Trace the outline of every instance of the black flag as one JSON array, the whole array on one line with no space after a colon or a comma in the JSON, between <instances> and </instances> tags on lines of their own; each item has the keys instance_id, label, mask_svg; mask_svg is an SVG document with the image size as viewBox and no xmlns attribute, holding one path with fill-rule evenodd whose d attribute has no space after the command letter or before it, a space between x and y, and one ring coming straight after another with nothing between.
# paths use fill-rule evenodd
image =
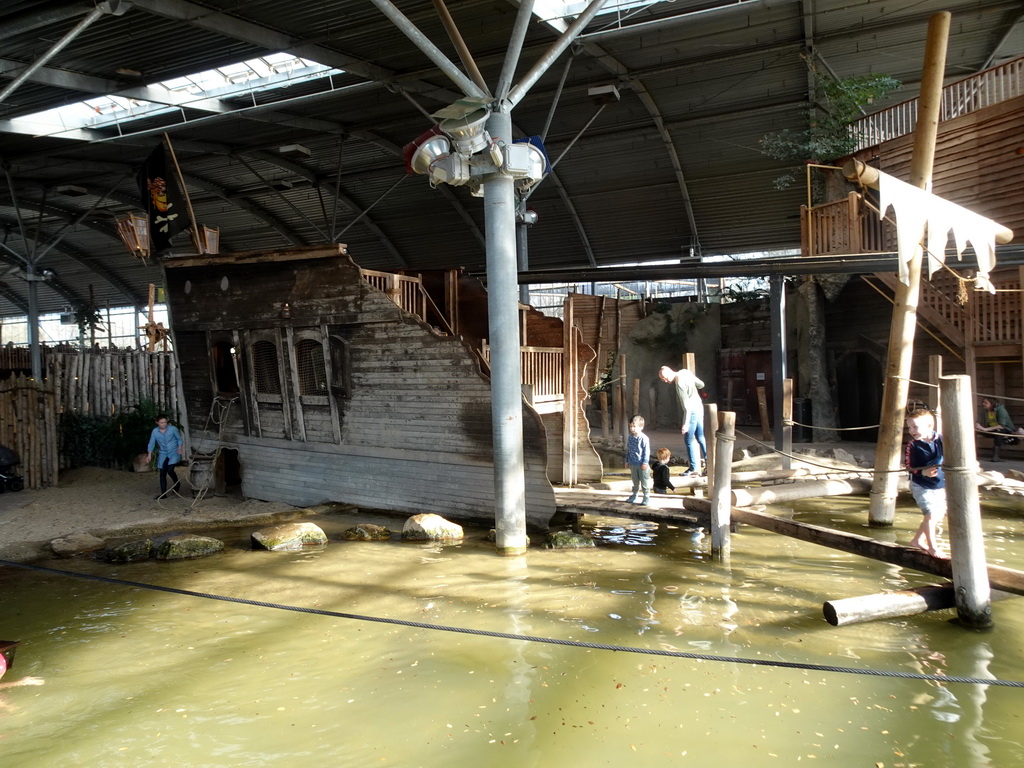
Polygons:
<instances>
[{"instance_id":1,"label":"black flag","mask_svg":"<svg viewBox=\"0 0 1024 768\"><path fill-rule=\"evenodd\" d=\"M141 197L148 216L150 233L154 254L160 254L170 249L170 243L173 236L189 226L190 222L185 202L174 175L168 172L165 144L161 142L148 157L138 175L138 181Z\"/></svg>"}]
</instances>

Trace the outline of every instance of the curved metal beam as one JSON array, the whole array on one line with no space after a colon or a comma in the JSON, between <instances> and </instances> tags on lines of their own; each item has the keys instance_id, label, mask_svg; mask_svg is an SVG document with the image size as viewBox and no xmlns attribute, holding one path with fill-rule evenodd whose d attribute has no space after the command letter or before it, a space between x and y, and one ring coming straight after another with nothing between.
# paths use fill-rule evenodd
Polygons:
<instances>
[{"instance_id":1,"label":"curved metal beam","mask_svg":"<svg viewBox=\"0 0 1024 768\"><path fill-rule=\"evenodd\" d=\"M663 145L672 167L684 205L692 237L699 250L700 239L681 159L674 142L656 102L642 81L631 77L628 68L596 44L584 42L582 48L598 62L634 91L649 114L662 140Z\"/></svg>"},{"instance_id":2,"label":"curved metal beam","mask_svg":"<svg viewBox=\"0 0 1024 768\"><path fill-rule=\"evenodd\" d=\"M148 305L140 296L136 295L133 289L118 276L102 265L97 263L88 255L76 248L65 243L63 243L52 250L63 255L94 273L109 284L128 299L131 306L138 308ZM53 237L55 233L44 228L36 226L36 231L47 240ZM76 303L81 302L81 299L75 298Z\"/></svg>"},{"instance_id":3,"label":"curved metal beam","mask_svg":"<svg viewBox=\"0 0 1024 768\"><path fill-rule=\"evenodd\" d=\"M380 241L383 246L395 259L402 268L408 267L408 263L396 246L391 240L361 207L347 194L343 192L327 179L321 180L316 173L296 162L264 152L250 152L245 154L261 161L280 168L302 178L314 186L330 194L360 218L360 223L372 232Z\"/></svg>"},{"instance_id":4,"label":"curved metal beam","mask_svg":"<svg viewBox=\"0 0 1024 768\"><path fill-rule=\"evenodd\" d=\"M188 185L201 189L248 213L261 221L279 234L292 245L309 244L284 222L261 207L245 199L233 195L222 187L192 174L185 173L184 177Z\"/></svg>"}]
</instances>

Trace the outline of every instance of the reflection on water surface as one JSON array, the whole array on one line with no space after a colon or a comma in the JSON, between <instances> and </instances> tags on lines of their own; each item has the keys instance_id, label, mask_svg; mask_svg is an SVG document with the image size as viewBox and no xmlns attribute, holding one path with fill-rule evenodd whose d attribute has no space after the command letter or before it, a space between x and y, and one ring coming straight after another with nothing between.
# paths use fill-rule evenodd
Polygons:
<instances>
[{"instance_id":1,"label":"reflection on water surface","mask_svg":"<svg viewBox=\"0 0 1024 768\"><path fill-rule=\"evenodd\" d=\"M836 766L1006 766L1023 764L1024 689L977 684L951 684L833 672L830 667L1024 681L1024 606L1014 599L994 604L995 628L985 634L961 630L946 612L836 628L823 621L822 601L929 583L930 577L744 527L735 537L728 565L711 560L690 528L599 518L585 521L600 543L590 550L558 551L533 548L525 558L500 559L478 531L459 546L342 542L337 536L354 518L317 517L333 541L324 549L297 553L252 552L245 532L223 532L230 545L222 555L200 561L113 566L78 560L53 563L54 567L235 598L437 626L429 629L276 609L0 568L1 635L23 640L11 678L32 674L46 679L43 687L0 690L0 748L5 768L57 765L280 766L393 766L742 765L748 768L822 760ZM901 508L895 530L866 529L866 500L832 499L792 506L794 518L906 542L918 522L913 508ZM986 541L992 561L1022 567L1022 519L1015 503L986 506ZM807 668L759 666L472 635L444 629L466 628L519 636L803 665Z\"/></svg>"}]
</instances>

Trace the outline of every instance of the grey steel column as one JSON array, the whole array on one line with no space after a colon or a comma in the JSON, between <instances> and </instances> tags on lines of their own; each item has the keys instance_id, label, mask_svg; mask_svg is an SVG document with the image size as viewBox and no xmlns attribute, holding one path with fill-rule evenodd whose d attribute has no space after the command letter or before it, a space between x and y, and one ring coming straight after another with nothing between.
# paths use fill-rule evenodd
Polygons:
<instances>
[{"instance_id":1,"label":"grey steel column","mask_svg":"<svg viewBox=\"0 0 1024 768\"><path fill-rule=\"evenodd\" d=\"M495 496L496 549L499 554L518 555L525 553L528 545L525 521L525 468L523 442L523 419L521 387L517 265L515 226L515 200L513 178L502 175L496 175L484 182L487 282L491 359L492 423ZM511 116L507 113L493 113L487 123L487 130L493 136L512 136Z\"/></svg>"},{"instance_id":2,"label":"grey steel column","mask_svg":"<svg viewBox=\"0 0 1024 768\"><path fill-rule=\"evenodd\" d=\"M32 370L32 377L37 381L42 381L41 356L39 334L38 291L37 283L39 279L36 273L35 265L30 262L25 266L28 300L28 333Z\"/></svg>"},{"instance_id":3,"label":"grey steel column","mask_svg":"<svg viewBox=\"0 0 1024 768\"><path fill-rule=\"evenodd\" d=\"M770 293L770 320L772 340L772 359L774 446L779 452L786 449L783 419L783 381L788 378L787 363L786 327L785 315L786 311L784 275L771 275L769 279ZM783 460L783 469L789 469L792 461L784 455Z\"/></svg>"}]
</instances>

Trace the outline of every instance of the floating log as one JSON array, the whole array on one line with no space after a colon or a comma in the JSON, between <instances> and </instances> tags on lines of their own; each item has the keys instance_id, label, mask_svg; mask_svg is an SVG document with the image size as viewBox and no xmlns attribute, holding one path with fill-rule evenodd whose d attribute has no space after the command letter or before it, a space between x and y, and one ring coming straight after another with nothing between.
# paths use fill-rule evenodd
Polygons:
<instances>
[{"instance_id":1,"label":"floating log","mask_svg":"<svg viewBox=\"0 0 1024 768\"><path fill-rule=\"evenodd\" d=\"M839 626L892 617L914 615L930 611L954 608L956 604L955 591L952 583L943 585L929 585L908 589L827 601L823 605L823 616L830 625ZM992 594L992 599L1001 599L1015 596L1005 592L997 591Z\"/></svg>"},{"instance_id":2,"label":"floating log","mask_svg":"<svg viewBox=\"0 0 1024 768\"><path fill-rule=\"evenodd\" d=\"M933 557L922 550L887 542L878 541L868 537L795 521L741 507L735 507L730 511L733 521L746 524L824 546L949 579L952 579L952 565L949 559ZM1024 571L988 564L987 571L991 587L1018 595L1024 595ZM683 507L697 511L710 504L709 500L685 497Z\"/></svg>"},{"instance_id":3,"label":"floating log","mask_svg":"<svg viewBox=\"0 0 1024 768\"><path fill-rule=\"evenodd\" d=\"M749 506L757 504L770 504L820 496L827 496L857 494L867 494L871 487L871 480L862 478L841 479L835 479L812 481L769 487L737 489L732 490L732 503L737 506Z\"/></svg>"},{"instance_id":4,"label":"floating log","mask_svg":"<svg viewBox=\"0 0 1024 768\"><path fill-rule=\"evenodd\" d=\"M758 482L756 481L805 477L812 474L811 470L807 468L795 468L786 470L781 469L763 470L754 470L735 472L731 473L731 479L735 483Z\"/></svg>"}]
</instances>

